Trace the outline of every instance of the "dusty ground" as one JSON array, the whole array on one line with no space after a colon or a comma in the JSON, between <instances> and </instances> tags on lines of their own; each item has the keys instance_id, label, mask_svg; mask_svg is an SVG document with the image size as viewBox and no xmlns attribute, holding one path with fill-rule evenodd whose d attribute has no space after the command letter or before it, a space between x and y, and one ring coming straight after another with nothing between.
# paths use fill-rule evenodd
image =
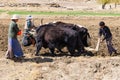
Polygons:
<instances>
[{"instance_id":1,"label":"dusty ground","mask_svg":"<svg viewBox=\"0 0 120 80\"><path fill-rule=\"evenodd\" d=\"M0 80L119 80L120 78L119 74L120 72L120 60L119 55L112 57L106 56L108 55L106 45L103 43L101 44L100 49L98 53L92 53L96 55L92 57L88 56L84 56L72 57L66 55L68 54L61 53L57 56L55 57L51 57L48 50L42 49L40 53L40 54L44 54L42 56L38 57L36 57L33 55L35 51L35 47L32 46L28 47L22 47L26 57L25 58L25 59L20 62L15 62L10 60L6 60L4 57L4 55L7 49L7 35L9 19L4 19L0 20L0 35L1 33L0 40ZM118 17L79 17L61 16L55 17L57 16L53 17L44 17L44 23L55 21L62 21L67 22L84 25L85 27L89 29L90 34L92 38L92 45L91 47L95 48L97 40L98 26L98 22L102 20L104 20L109 27L110 25L111 30L113 34L113 43L116 49L117 48L119 53L120 49L120 44L119 39L120 33L119 35L120 28L119 24L120 18ZM19 24L21 30L22 29L23 30L24 23L24 19L21 19L18 24ZM36 25L39 25L42 17L38 16L41 18L35 18L34 21ZM19 41L21 41L22 35L18 37L19 39Z\"/></svg>"},{"instance_id":2,"label":"dusty ground","mask_svg":"<svg viewBox=\"0 0 120 80\"><path fill-rule=\"evenodd\" d=\"M8 28L10 20L10 16L6 13L2 13L0 16L0 64L0 80L120 80L120 54L120 30L120 26L119 21L120 23L120 17L98 17L74 16L41 16L33 15L35 25L38 26L40 25L40 21L43 17L43 23L46 23L56 21L62 21L71 23L78 24L85 26L88 29L92 39L92 48L95 48L97 41L98 30L99 26L98 25L99 21L105 21L106 23L110 28L113 35L113 43L114 47L118 50L118 55L116 56L109 57L105 43L101 43L99 51L98 53L92 52L95 56L84 56L72 57L67 55L68 53L63 53L57 54L59 55L55 57L51 57L48 49L42 49L40 53L43 56L35 57L34 55L35 51L35 47L32 46L28 47L22 47L25 57L26 58L19 62L15 62L10 60L5 59L4 55L7 49L7 38ZM88 10L92 8L87 5L88 4L82 4L82 6L76 7L71 3L69 1L70 5L67 2L62 5L68 7L66 8L71 8L70 3L73 6L72 8L83 10L87 9ZM21 30L23 31L25 19L24 18L24 14L21 19L20 19L18 23ZM65 10L67 9L57 8L42 7L40 10ZM31 10L31 8L22 8L24 7L18 8L8 8L8 7L4 9L14 10L18 9L27 10L25 9ZM18 38L21 43L22 36L22 35L18 37ZM59 0L59 2L62 1L68 1L66 0ZM94 6L93 4L92 10L94 10ZM91 1L87 3L91 4ZM35 8L36 11L39 8ZM116 11L119 11L118 7ZM62 49L65 51L66 52L66 49ZM49 0L45 0L46 2ZM78 1L80 0L76 0L74 1ZM37 1L39 0L34 0ZM72 1L74 0L69 0ZM34 9L33 7L32 10Z\"/></svg>"},{"instance_id":3,"label":"dusty ground","mask_svg":"<svg viewBox=\"0 0 120 80\"><path fill-rule=\"evenodd\" d=\"M0 9L7 10L23 10L27 11L25 10L30 11L58 11L69 10L73 11L71 10L75 10L79 11L77 10L87 11L106 11L106 12L110 11L119 12L120 8L120 5L117 5L116 9L114 4L113 4L107 4L105 8L107 9L103 10L102 10L101 5L101 4L96 1L98 0L9 0L11 1L4 0L0 0L0 6L4 6L4 5L8 4L6 7L0 7ZM34 9L32 9L31 5L25 6L27 7L20 6L20 8L18 7L11 6L13 7L8 6L8 5L15 4L21 4L24 3L35 3L33 4L37 3L41 5L38 7L34 7ZM56 3L55 4L59 5L59 7L50 7L52 3ZM110 5L111 5L111 9L110 10Z\"/></svg>"}]
</instances>

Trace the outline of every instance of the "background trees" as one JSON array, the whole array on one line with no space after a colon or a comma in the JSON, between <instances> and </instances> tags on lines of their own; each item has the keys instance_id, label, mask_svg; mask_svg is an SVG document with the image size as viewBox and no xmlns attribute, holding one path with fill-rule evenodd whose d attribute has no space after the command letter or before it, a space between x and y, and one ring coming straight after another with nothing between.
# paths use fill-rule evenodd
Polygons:
<instances>
[{"instance_id":1,"label":"background trees","mask_svg":"<svg viewBox=\"0 0 120 80\"><path fill-rule=\"evenodd\" d=\"M115 4L115 8L118 6L116 5L120 3L120 0L97 0L101 5L102 3L102 9L105 9L106 4L113 3Z\"/></svg>"}]
</instances>

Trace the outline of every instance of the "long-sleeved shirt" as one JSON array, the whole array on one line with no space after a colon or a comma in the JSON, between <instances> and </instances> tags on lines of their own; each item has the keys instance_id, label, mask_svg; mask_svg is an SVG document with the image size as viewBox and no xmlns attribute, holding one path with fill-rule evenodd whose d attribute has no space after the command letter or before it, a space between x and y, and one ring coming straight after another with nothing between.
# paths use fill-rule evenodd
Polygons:
<instances>
[{"instance_id":1,"label":"long-sleeved shirt","mask_svg":"<svg viewBox=\"0 0 120 80\"><path fill-rule=\"evenodd\" d=\"M107 39L108 38L112 37L111 31L110 30L108 26L104 26L104 27L99 29L99 36L103 36L102 35L104 36L103 40Z\"/></svg>"},{"instance_id":2,"label":"long-sleeved shirt","mask_svg":"<svg viewBox=\"0 0 120 80\"><path fill-rule=\"evenodd\" d=\"M27 29L30 30L33 26L34 28L34 24L31 20L27 20L25 23L25 28L23 29Z\"/></svg>"},{"instance_id":3,"label":"long-sleeved shirt","mask_svg":"<svg viewBox=\"0 0 120 80\"><path fill-rule=\"evenodd\" d=\"M15 23L17 22L11 21L9 28L8 34L8 38L17 38L17 34L19 30L18 25Z\"/></svg>"}]
</instances>

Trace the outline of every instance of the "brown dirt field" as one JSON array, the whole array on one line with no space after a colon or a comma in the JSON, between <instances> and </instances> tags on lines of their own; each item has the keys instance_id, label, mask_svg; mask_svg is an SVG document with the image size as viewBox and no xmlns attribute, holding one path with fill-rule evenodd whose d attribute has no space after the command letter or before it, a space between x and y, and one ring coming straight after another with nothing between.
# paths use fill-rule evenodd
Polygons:
<instances>
[{"instance_id":1,"label":"brown dirt field","mask_svg":"<svg viewBox=\"0 0 120 80\"><path fill-rule=\"evenodd\" d=\"M88 56L82 56L74 57L66 56L65 54L61 54L61 55L55 57L51 57L49 54L49 50L47 49L42 49L40 53L41 54L47 54L39 57L35 57L33 54L35 53L35 47L32 46L28 47L24 47L22 46L25 57L26 56L23 60L19 62L15 62L10 60L5 59L4 56L7 49L7 39L8 27L10 20L11 19L0 19L0 65L0 80L119 80L120 78L119 73L120 75L120 60L119 56L120 52L117 56L111 57L107 56L108 54L107 49L105 43L103 43L100 45L100 49L98 53L92 53L96 55L92 57ZM40 25L40 21L43 17L44 21L42 22L46 23L56 21L62 21L71 23L78 24L85 26L88 29L92 39L92 45L91 47L95 48L97 42L98 28L99 28L98 24L101 20L106 22L106 24L110 27L111 31L113 34L113 43L114 47L118 50L119 53L120 49L120 40L119 42L120 36L119 32L120 30L119 21L120 23L120 17L85 17L63 16L51 16L53 17L47 16L35 16L34 14L34 22L36 26ZM25 20L23 18L21 19L20 19L18 23L20 28L22 31L23 33L24 23ZM21 43L22 36L22 35L18 37L18 38ZM63 50L67 51L64 49L63 49ZM47 55L48 53L48 57Z\"/></svg>"},{"instance_id":2,"label":"brown dirt field","mask_svg":"<svg viewBox=\"0 0 120 80\"><path fill-rule=\"evenodd\" d=\"M7 49L7 40L8 28L10 21L10 15L8 15L6 11L5 13L0 14L0 65L0 80L120 80L120 33L120 17L99 17L73 16L41 16L33 15L35 25L38 26L41 24L40 21L43 17L43 23L46 23L56 21L61 21L70 23L79 24L84 26L88 29L91 36L92 44L91 48L95 48L97 42L98 30L99 27L98 24L101 21L105 21L106 23L110 28L113 35L113 43L114 47L118 50L118 55L116 56L108 56L107 48L106 47L105 42L100 44L100 48L98 53L92 52L95 56L79 56L77 57L67 56L68 53L61 53L57 55L59 56L54 57L50 56L49 50L47 49L42 48L41 52L39 53L44 55L38 57L34 56L35 52L35 47L31 46L27 47L22 47L25 57L24 59L18 62L15 62L11 60L5 59L5 53ZM11 3L15 1L18 1L15 3L26 2L26 3L33 2L38 2L42 5L39 7L0 7L0 9L5 10L19 10L40 11L60 11L64 10L68 11L69 10L98 11L106 11L119 12L120 10L120 4L115 10L114 5L113 3L112 7L113 8L109 10L109 5L107 5L105 10L100 10L101 5L98 5L95 1L97 0L9 0L11 1L5 0L0 0L0 3ZM20 29L23 31L25 20L25 16L27 15L22 15L21 18L18 23ZM50 2L55 2L59 4L63 7L57 8L46 6L47 3L52 3ZM22 34L21 36L17 36L21 44L22 36ZM66 52L67 52L66 48L62 50Z\"/></svg>"},{"instance_id":3,"label":"brown dirt field","mask_svg":"<svg viewBox=\"0 0 120 80\"><path fill-rule=\"evenodd\" d=\"M108 11L112 12L110 11L115 12L119 12L120 10L120 5L117 5L116 9L114 3L108 4L106 6L104 10L101 9L101 4L96 1L98 0L9 0L11 1L4 0L0 0L0 6L4 6L4 5L7 7L0 7L0 9L7 10L11 10L9 11L13 10L17 10L20 11L18 10L37 11L60 11L69 10L67 11L71 10L71 11L75 10L79 11L77 10L86 11L96 11L94 12L99 11L97 12L101 11L104 11L108 12ZM27 7L21 6L20 5L20 9L18 5L17 7L12 5L18 4L22 4L23 3L33 3L33 4L37 3L41 5L38 7L36 7L32 8L31 5L25 6ZM51 7L50 4L51 4L54 3L60 5L60 7ZM12 7L9 6L11 5ZM111 5L111 10L110 8Z\"/></svg>"}]
</instances>

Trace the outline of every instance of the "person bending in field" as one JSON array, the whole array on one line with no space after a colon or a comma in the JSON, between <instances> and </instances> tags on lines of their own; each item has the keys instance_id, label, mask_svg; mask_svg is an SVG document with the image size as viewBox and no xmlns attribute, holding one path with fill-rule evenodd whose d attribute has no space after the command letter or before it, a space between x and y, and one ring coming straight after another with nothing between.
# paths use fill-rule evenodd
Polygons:
<instances>
[{"instance_id":1,"label":"person bending in field","mask_svg":"<svg viewBox=\"0 0 120 80\"><path fill-rule=\"evenodd\" d=\"M110 55L111 56L113 52L116 54L117 54L117 49L116 51L112 44L112 34L108 26L105 25L105 22L101 21L99 24L100 28L99 29L99 37L100 39L103 34L104 38L100 41L103 42L105 40L106 40L106 44L107 44L108 51Z\"/></svg>"},{"instance_id":2,"label":"person bending in field","mask_svg":"<svg viewBox=\"0 0 120 80\"><path fill-rule=\"evenodd\" d=\"M31 32L36 32L34 30L35 26L32 19L34 18L30 15L27 15L25 23L24 32L22 40L22 45L24 46L28 46L32 44L35 45L35 41L33 37L33 33Z\"/></svg>"}]
</instances>

